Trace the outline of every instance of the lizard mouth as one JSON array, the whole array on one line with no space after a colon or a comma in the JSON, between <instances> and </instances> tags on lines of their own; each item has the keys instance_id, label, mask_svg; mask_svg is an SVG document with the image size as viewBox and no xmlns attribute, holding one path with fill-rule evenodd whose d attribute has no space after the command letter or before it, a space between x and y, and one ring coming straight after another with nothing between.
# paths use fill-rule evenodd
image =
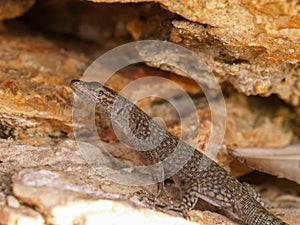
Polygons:
<instances>
[{"instance_id":1,"label":"lizard mouth","mask_svg":"<svg viewBox=\"0 0 300 225\"><path fill-rule=\"evenodd\" d=\"M71 87L76 95L85 100L89 102L94 104L97 102L96 97L94 90L89 87L91 87L90 83L96 83L94 82L86 82L79 80L72 80L71 83Z\"/></svg>"}]
</instances>

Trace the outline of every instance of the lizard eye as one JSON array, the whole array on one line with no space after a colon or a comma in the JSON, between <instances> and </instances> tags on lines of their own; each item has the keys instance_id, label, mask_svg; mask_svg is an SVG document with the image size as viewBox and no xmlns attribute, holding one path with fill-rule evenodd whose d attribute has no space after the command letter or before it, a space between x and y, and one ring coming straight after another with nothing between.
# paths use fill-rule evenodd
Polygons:
<instances>
[{"instance_id":1,"label":"lizard eye","mask_svg":"<svg viewBox=\"0 0 300 225\"><path fill-rule=\"evenodd\" d=\"M98 94L101 95L105 94L104 93L103 90L99 90Z\"/></svg>"}]
</instances>

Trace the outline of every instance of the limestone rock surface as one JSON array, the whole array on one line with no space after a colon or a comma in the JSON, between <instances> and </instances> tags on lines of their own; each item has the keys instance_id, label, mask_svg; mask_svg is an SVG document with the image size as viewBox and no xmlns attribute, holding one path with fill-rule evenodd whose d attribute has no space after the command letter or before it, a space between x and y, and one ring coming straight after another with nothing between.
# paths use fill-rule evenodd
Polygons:
<instances>
[{"instance_id":1,"label":"limestone rock surface","mask_svg":"<svg viewBox=\"0 0 300 225\"><path fill-rule=\"evenodd\" d=\"M169 10L185 18L184 19L176 18L171 21L167 17L156 19L154 15L148 22L137 20L129 24L129 29L136 39L158 38L163 35L173 42L181 45L197 53L201 61L205 62L221 82L231 83L238 91L248 95L269 96L276 93L280 98L293 105L298 105L300 101L300 81L299 76L300 46L300 6L299 1L227 1L218 0L214 1L158 1ZM174 68L166 67L160 63L150 65L177 72ZM163 23L163 28L157 29Z\"/></svg>"},{"instance_id":2,"label":"limestone rock surface","mask_svg":"<svg viewBox=\"0 0 300 225\"><path fill-rule=\"evenodd\" d=\"M82 2L64 0L59 3L54 1L50 4L39 2L38 7L33 11L31 19L42 27L64 33L75 35L81 38L103 43L112 41L107 37L113 36L124 41L127 37L126 27L135 40L152 39L168 40L185 47L197 53L200 60L206 63L221 83L231 83L239 92L249 95L269 96L275 94L288 103L295 106L299 105L300 93L299 65L300 55L300 19L299 15L300 7L298 0L286 1L273 1L269 0L259 1L244 0L240 1L226 1L222 0L206 1L171 1L165 0L157 1L164 9L160 8L150 1L112 0L97 0ZM148 63L149 65L184 75L171 67L166 67L159 60L155 63ZM68 7L72 7L77 10L80 16L75 21L72 12L64 10ZM40 11L44 13L50 21L38 16ZM141 4L102 4L105 3L139 3ZM107 20L113 21L112 26L108 26ZM102 15L103 19L98 20L98 14ZM107 14L106 8L108 8L111 14ZM65 21L63 27L59 21ZM95 2L100 4L91 4Z\"/></svg>"},{"instance_id":3,"label":"limestone rock surface","mask_svg":"<svg viewBox=\"0 0 300 225\"><path fill-rule=\"evenodd\" d=\"M77 109L74 105L74 96L69 84L72 79L83 79L82 75L91 62L107 50L131 40L130 33L135 40L155 38L172 41L193 50L212 70L222 84L224 98L227 104L226 131L222 147L216 161L235 176L244 175L250 171L248 167L236 161L226 152L230 146L246 147L251 146L278 147L298 141L300 136L299 123L300 108L299 99L299 66L298 3L294 1L277 3L273 1L211 1L179 2L160 2L165 9L154 3L132 4L106 4L68 0L62 1L39 1L22 19L1 21L0 29L0 224L92 224L96 221L107 219L115 223L115 219L121 218L121 222L142 219L143 223L186 224L193 224L177 215L170 216L154 210L153 205L140 200L135 193L142 188L138 186L128 186L108 179L128 168L122 167L109 177L95 171L92 164L88 162L78 144L82 141L92 146L98 137L91 137L91 131L81 122L88 118L95 122L99 136L106 150L119 160L130 165L144 165L148 163L138 152L118 141L109 121L101 115L94 115L87 104L83 102ZM119 71L104 84L119 92L127 87L126 97L150 96L136 103L179 138L185 130L185 139L199 150L204 151L212 126L209 107L204 95L195 82L173 68L166 66L158 62L155 66L176 73L168 72L138 64ZM288 181L257 174L246 181L261 193L274 212L283 213L282 218L291 224L299 224L299 185ZM190 213L190 219L200 224L236 224L229 219L215 212L208 212L209 208L198 207ZM190 112L185 105L180 92L165 80L173 82L186 91L195 104L197 114L201 120L198 133L194 132L195 124L191 124ZM178 101L185 112L181 118L168 100ZM129 87L131 82L151 76L165 79L141 80L139 88ZM94 75L93 80L103 81L100 73ZM160 94L167 99L155 98L150 94ZM73 123L74 115L79 119L79 123ZM276 96L266 97L270 94L277 94L285 103ZM157 186L153 185L148 188L154 192ZM211 100L218 103L220 95ZM18 4L19 1L10 1L9 4ZM244 95L260 95L265 97L253 96L248 97ZM79 136L74 133L75 129L79 130ZM173 192L174 197L178 197L178 192ZM93 155L96 162L101 159ZM84 108L89 114L81 113ZM31 1L21 1L26 5ZM157 51L157 59L161 58Z\"/></svg>"}]
</instances>

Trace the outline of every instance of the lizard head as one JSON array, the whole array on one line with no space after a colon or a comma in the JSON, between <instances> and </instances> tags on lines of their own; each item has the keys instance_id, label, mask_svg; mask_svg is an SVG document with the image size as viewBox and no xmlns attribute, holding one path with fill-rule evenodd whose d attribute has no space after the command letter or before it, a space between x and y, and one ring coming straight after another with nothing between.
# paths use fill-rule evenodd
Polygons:
<instances>
[{"instance_id":1,"label":"lizard head","mask_svg":"<svg viewBox=\"0 0 300 225\"><path fill-rule=\"evenodd\" d=\"M105 111L109 112L116 99L118 95L115 91L97 82L87 82L79 80L72 80L71 83L71 87L78 96L91 104L95 104L97 108L98 107Z\"/></svg>"}]
</instances>

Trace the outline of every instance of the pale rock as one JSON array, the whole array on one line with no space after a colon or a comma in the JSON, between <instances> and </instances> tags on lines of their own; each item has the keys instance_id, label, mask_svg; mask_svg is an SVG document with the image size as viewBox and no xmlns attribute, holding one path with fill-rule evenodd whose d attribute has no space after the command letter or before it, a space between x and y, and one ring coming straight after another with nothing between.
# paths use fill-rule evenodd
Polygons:
<instances>
[{"instance_id":1,"label":"pale rock","mask_svg":"<svg viewBox=\"0 0 300 225\"><path fill-rule=\"evenodd\" d=\"M15 208L7 206L0 206L0 224L11 225L44 225L44 220L41 214L27 207Z\"/></svg>"},{"instance_id":2,"label":"pale rock","mask_svg":"<svg viewBox=\"0 0 300 225\"><path fill-rule=\"evenodd\" d=\"M19 204L18 198L17 200L14 196L10 195L6 197L7 204L8 206L14 208L19 208L20 206L20 202Z\"/></svg>"}]
</instances>

